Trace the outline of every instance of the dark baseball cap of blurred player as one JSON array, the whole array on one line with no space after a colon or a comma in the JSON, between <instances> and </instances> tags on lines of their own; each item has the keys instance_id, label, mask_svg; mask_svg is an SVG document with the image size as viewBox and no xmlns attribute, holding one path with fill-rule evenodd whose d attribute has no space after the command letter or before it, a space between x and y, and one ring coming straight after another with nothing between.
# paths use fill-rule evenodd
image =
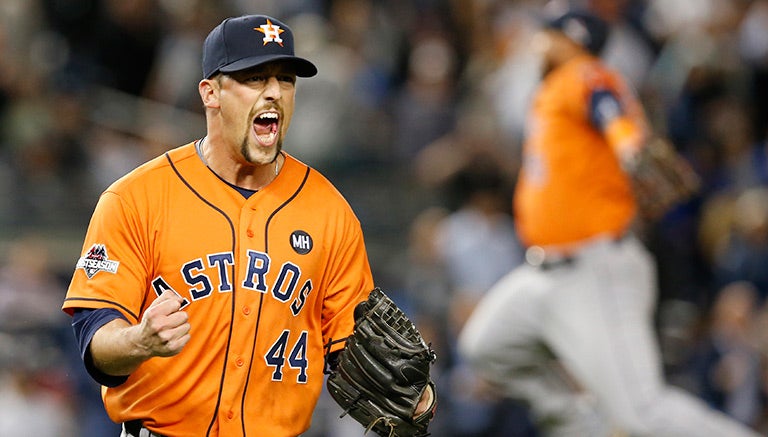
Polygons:
<instances>
[{"instance_id":1,"label":"dark baseball cap of blurred player","mask_svg":"<svg viewBox=\"0 0 768 437\"><path fill-rule=\"evenodd\" d=\"M542 28L558 31L594 55L599 56L608 38L610 30L609 24L601 18L587 10L571 8L560 9L552 7L548 11L545 7L545 15Z\"/></svg>"},{"instance_id":2,"label":"dark baseball cap of blurred player","mask_svg":"<svg viewBox=\"0 0 768 437\"><path fill-rule=\"evenodd\" d=\"M293 66L298 77L313 77L317 72L316 66L311 62L295 55L293 31L285 24L274 18L263 15L247 15L225 19L209 33L204 43L202 66L204 79L209 79L218 73L230 73L261 65L268 62L280 60L287 62Z\"/></svg>"}]
</instances>

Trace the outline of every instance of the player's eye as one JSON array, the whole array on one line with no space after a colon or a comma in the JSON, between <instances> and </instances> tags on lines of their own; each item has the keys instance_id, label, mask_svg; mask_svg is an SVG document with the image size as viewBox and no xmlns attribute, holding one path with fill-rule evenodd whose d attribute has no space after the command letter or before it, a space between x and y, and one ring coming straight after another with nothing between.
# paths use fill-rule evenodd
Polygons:
<instances>
[{"instance_id":1,"label":"player's eye","mask_svg":"<svg viewBox=\"0 0 768 437\"><path fill-rule=\"evenodd\" d=\"M267 80L267 76L263 75L251 75L246 78L247 83L248 82L264 82Z\"/></svg>"},{"instance_id":2,"label":"player's eye","mask_svg":"<svg viewBox=\"0 0 768 437\"><path fill-rule=\"evenodd\" d=\"M278 75L277 77L278 81L290 84L294 84L296 80L295 76L286 74L284 75Z\"/></svg>"}]
</instances>

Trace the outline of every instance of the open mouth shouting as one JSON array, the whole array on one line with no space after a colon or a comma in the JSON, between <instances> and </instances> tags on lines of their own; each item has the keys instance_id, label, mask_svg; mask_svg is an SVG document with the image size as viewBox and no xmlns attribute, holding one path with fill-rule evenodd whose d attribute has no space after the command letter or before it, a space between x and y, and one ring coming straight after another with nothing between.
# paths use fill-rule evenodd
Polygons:
<instances>
[{"instance_id":1,"label":"open mouth shouting","mask_svg":"<svg viewBox=\"0 0 768 437\"><path fill-rule=\"evenodd\" d=\"M261 146L270 147L275 145L279 136L279 128L280 116L278 112L272 111L267 111L256 116L254 120L254 129L257 141Z\"/></svg>"}]
</instances>

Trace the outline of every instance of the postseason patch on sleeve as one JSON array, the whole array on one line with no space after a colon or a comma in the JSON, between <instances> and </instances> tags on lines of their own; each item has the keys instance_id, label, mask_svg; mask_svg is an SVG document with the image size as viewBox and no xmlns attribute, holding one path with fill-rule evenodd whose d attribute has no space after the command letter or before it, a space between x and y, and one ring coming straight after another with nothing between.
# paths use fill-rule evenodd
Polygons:
<instances>
[{"instance_id":1,"label":"postseason patch on sleeve","mask_svg":"<svg viewBox=\"0 0 768 437\"><path fill-rule=\"evenodd\" d=\"M104 244L93 244L90 248L78 261L76 265L76 269L83 269L88 279L93 278L98 272L103 271L114 274L117 272L119 265L119 261L109 259L106 247Z\"/></svg>"}]
</instances>

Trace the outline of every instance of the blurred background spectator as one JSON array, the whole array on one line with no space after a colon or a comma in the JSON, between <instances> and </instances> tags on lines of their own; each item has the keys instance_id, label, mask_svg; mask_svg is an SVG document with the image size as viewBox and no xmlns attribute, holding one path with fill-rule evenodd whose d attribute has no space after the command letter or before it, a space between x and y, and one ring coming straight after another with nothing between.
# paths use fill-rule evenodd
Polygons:
<instances>
[{"instance_id":1,"label":"blurred background spectator","mask_svg":"<svg viewBox=\"0 0 768 437\"><path fill-rule=\"evenodd\" d=\"M540 71L528 48L545 0L311 0L3 0L0 4L0 374L0 435L117 436L116 428L102 413L98 387L84 374L66 317L58 309L80 249L79 244L100 191L137 164L202 135L204 124L196 86L200 76L200 49L206 32L227 15L265 12L289 22L301 43L297 49L320 66L318 77L298 83L298 108L286 149L326 173L351 202L363 225L376 278L415 318L440 355L435 371L442 402L432 433L442 436L536 436L521 406L498 398L475 380L452 354L454 336L474 302L496 278L521 261L510 208L509 190L515 182L525 108ZM604 56L609 64L625 73L643 100L655 129L669 136L703 178L703 190L694 201L675 210L649 231L646 242L657 257L660 285L658 329L671 380L733 416L768 433L768 127L768 0L582 0L575 2L608 20L614 27ZM344 417L326 395L322 398L309 436L361 436L364 430Z\"/></svg>"},{"instance_id":2,"label":"blurred background spectator","mask_svg":"<svg viewBox=\"0 0 768 437\"><path fill-rule=\"evenodd\" d=\"M765 409L765 398L761 392L760 383L762 368L760 352L754 340L755 319L758 313L758 293L753 285L745 281L739 281L727 285L721 289L715 301L708 322L707 330L694 354L694 363L701 397L714 407L749 425L757 425L761 415Z\"/></svg>"}]
</instances>

